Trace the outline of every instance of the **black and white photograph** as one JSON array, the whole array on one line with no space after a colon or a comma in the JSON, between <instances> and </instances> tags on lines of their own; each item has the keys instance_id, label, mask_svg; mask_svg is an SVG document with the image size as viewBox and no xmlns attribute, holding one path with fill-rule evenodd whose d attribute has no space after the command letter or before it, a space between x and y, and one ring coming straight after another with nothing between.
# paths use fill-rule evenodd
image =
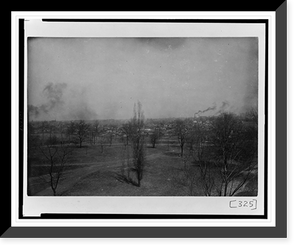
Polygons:
<instances>
[{"instance_id":1,"label":"black and white photograph","mask_svg":"<svg viewBox=\"0 0 300 251\"><path fill-rule=\"evenodd\" d=\"M176 37L94 38L28 37L28 184L27 192L29 196L257 196L258 187L258 37Z\"/></svg>"},{"instance_id":2,"label":"black and white photograph","mask_svg":"<svg viewBox=\"0 0 300 251\"><path fill-rule=\"evenodd\" d=\"M268 87L267 70L267 23L263 21L222 21L189 23L184 21L156 22L104 22L49 20L32 19L25 22L24 47L24 144L23 167L20 171L24 215L30 217L56 213L68 213L110 214L195 216L216 215L263 217L267 211L267 129L268 115L266 110Z\"/></svg>"},{"instance_id":3,"label":"black and white photograph","mask_svg":"<svg viewBox=\"0 0 300 251\"><path fill-rule=\"evenodd\" d=\"M59 12L15 13L12 25L12 67L13 128L12 149L17 149L12 156L11 183L11 222L4 236L75 237L119 237L166 238L281 237L286 236L286 202L285 108L284 94L286 90L285 31L286 4L274 12L237 12L153 13Z\"/></svg>"}]
</instances>

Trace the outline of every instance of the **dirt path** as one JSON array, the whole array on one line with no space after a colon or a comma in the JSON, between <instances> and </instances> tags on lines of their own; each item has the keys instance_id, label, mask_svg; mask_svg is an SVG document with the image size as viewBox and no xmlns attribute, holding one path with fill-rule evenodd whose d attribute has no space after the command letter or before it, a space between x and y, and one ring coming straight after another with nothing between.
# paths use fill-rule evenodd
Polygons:
<instances>
[{"instance_id":1,"label":"dirt path","mask_svg":"<svg viewBox=\"0 0 300 251\"><path fill-rule=\"evenodd\" d=\"M117 171L117 168L121 166L121 160L111 160L113 161L99 162L93 162L85 163L71 164L73 165L80 166L84 165L85 167L73 169L74 170L68 170L64 172L57 189L57 194L63 194L79 182L89 175L99 171ZM34 194L34 196L50 196L54 195L50 186L45 189ZM30 184L32 185L37 184L42 182L43 178L45 179L48 176L46 175L43 176L30 178ZM162 155L162 153L155 153L147 156L147 160L152 160Z\"/></svg>"}]
</instances>

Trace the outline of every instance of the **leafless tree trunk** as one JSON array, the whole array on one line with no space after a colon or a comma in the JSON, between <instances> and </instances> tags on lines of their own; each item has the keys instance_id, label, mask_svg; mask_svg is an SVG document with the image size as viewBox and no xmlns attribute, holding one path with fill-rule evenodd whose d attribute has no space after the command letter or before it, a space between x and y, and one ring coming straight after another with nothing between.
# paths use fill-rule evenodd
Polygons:
<instances>
[{"instance_id":1,"label":"leafless tree trunk","mask_svg":"<svg viewBox=\"0 0 300 251\"><path fill-rule=\"evenodd\" d=\"M144 115L142 110L142 106L140 102L134 105L134 115L129 124L130 138L132 150L132 168L128 160L127 165L129 165L125 168L128 172L122 172L121 175L117 175L117 179L120 181L129 183L139 187L141 186L141 181L143 178L143 174L145 163L145 157L144 140L145 142L144 135ZM131 173L134 173L135 179L131 178Z\"/></svg>"},{"instance_id":2,"label":"leafless tree trunk","mask_svg":"<svg viewBox=\"0 0 300 251\"><path fill-rule=\"evenodd\" d=\"M57 189L58 185L63 173L68 157L68 156L71 152L72 151L70 147L66 145L48 144L45 146L40 146L40 150L46 160L48 164L47 167L48 181L52 190L54 196L58 195L57 194Z\"/></svg>"},{"instance_id":3,"label":"leafless tree trunk","mask_svg":"<svg viewBox=\"0 0 300 251\"><path fill-rule=\"evenodd\" d=\"M180 149L180 156L183 157L184 152L184 148L187 138L188 132L187 121L181 120L179 120L179 119L175 121L174 130L175 134L177 137Z\"/></svg>"},{"instance_id":4,"label":"leafless tree trunk","mask_svg":"<svg viewBox=\"0 0 300 251\"><path fill-rule=\"evenodd\" d=\"M80 120L75 126L75 134L78 140L79 144L79 148L83 147L82 146L82 143L87 139L89 131L89 126L84 120Z\"/></svg>"},{"instance_id":5,"label":"leafless tree trunk","mask_svg":"<svg viewBox=\"0 0 300 251\"><path fill-rule=\"evenodd\" d=\"M194 131L192 131L194 144L189 153L185 153L183 159L183 167L179 176L183 177L181 184L189 188L189 195L195 194L198 187L202 190L204 195L209 196L233 196L239 193L248 193L244 189L245 185L257 178L255 168L257 165L257 132L256 127L242 122L241 117L228 113L221 113L218 117L212 118L211 122L203 126L194 122ZM207 144L207 135L209 135Z\"/></svg>"},{"instance_id":6,"label":"leafless tree trunk","mask_svg":"<svg viewBox=\"0 0 300 251\"><path fill-rule=\"evenodd\" d=\"M156 127L152 133L150 135L150 141L152 145L152 148L155 148L158 141L161 137L162 135L161 131L159 127Z\"/></svg>"},{"instance_id":7,"label":"leafless tree trunk","mask_svg":"<svg viewBox=\"0 0 300 251\"><path fill-rule=\"evenodd\" d=\"M221 165L220 174L222 181L219 190L219 196L231 196L241 189L248 180L255 165L255 154L257 149L257 145L253 144L257 136L255 133L250 135L248 134L249 129L243 124L237 116L229 113L223 113L214 120L212 127L212 142L216 151L216 154L221 157L219 162Z\"/></svg>"},{"instance_id":8,"label":"leafless tree trunk","mask_svg":"<svg viewBox=\"0 0 300 251\"><path fill-rule=\"evenodd\" d=\"M144 115L142 110L142 106L140 102L138 102L137 105L135 103L134 110L134 116L132 120L131 121L131 125L133 129L133 132L131 140L132 141L133 159L133 171L136 173L137 183L138 188L141 184L141 181L143 177L143 173L145 162L144 138L144 131L143 133L144 125Z\"/></svg>"}]
</instances>

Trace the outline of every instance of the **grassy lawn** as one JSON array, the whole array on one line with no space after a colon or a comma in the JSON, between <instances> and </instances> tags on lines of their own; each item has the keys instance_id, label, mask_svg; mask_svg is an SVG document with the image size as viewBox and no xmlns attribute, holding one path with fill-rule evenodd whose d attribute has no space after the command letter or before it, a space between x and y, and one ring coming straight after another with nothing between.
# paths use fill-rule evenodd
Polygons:
<instances>
[{"instance_id":1,"label":"grassy lawn","mask_svg":"<svg viewBox=\"0 0 300 251\"><path fill-rule=\"evenodd\" d=\"M200 183L189 183L186 179L183 169L183 158L180 157L180 150L175 141L170 144L164 143L157 144L156 148L151 148L149 143L145 149L146 153L146 162L140 188L119 180L116 177L121 174L121 169L124 163L132 163L130 146L125 147L123 144L115 142L111 145L83 145L82 149L77 146L72 146L72 153L68 156L68 160L61 178L58 185L57 194L64 196L193 196L204 196L203 190ZM44 196L51 196L52 192L49 186L45 180L49 179L48 174L49 164L38 149L32 154L29 184L31 195ZM252 183L245 184L241 195L255 195L257 189L256 179L253 179ZM211 173L217 177L220 171L215 167L211 166ZM220 180L216 179L215 189L218 188ZM195 171L197 167L190 164Z\"/></svg>"},{"instance_id":2,"label":"grassy lawn","mask_svg":"<svg viewBox=\"0 0 300 251\"><path fill-rule=\"evenodd\" d=\"M104 196L166 196L185 195L182 187L176 185L173 180L174 172L179 166L181 161L179 157L170 157L161 153L156 149L147 149L149 158L146 163L146 165L141 183L141 187L134 186L125 182L120 182L116 177L120 172L121 164L113 166L109 169L100 167L99 170L86 176L77 183L69 190L62 195L72 196L76 195L85 196L91 195ZM156 158L151 158L152 156Z\"/></svg>"},{"instance_id":3,"label":"grassy lawn","mask_svg":"<svg viewBox=\"0 0 300 251\"><path fill-rule=\"evenodd\" d=\"M184 191L182 187L177 185L173 180L174 172L178 171L181 165L181 159L178 153L179 149L173 146L159 145L155 148L149 147L145 147L146 155L146 165L144 171L141 187L136 187L130 184L120 182L116 177L121 171L122 163L132 163L130 158L131 152L129 145L126 149L123 144L114 144L101 147L100 145L90 146L85 145L81 148L77 147L72 147L72 152L68 157L68 161L64 169L64 173L58 186L59 195L72 196L130 196L134 195L139 196L156 196L163 195L167 196L184 195ZM31 177L29 180L29 184L32 195L51 195L48 185L45 181L48 177L49 164L37 148L31 163ZM79 181L74 182L75 179Z\"/></svg>"}]
</instances>

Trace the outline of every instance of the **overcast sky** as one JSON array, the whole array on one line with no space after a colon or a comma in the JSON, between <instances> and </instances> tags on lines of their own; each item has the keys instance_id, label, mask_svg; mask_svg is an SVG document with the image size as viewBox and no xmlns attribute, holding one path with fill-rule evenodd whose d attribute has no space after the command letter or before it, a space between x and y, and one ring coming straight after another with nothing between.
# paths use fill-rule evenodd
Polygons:
<instances>
[{"instance_id":1,"label":"overcast sky","mask_svg":"<svg viewBox=\"0 0 300 251\"><path fill-rule=\"evenodd\" d=\"M222 107L233 112L243 112L246 108L257 105L258 73L258 38L253 38L28 38L28 100L30 115L30 119L46 120L53 119L127 119L133 116L133 104L139 100L142 104L144 112L146 118L180 117L192 117L196 112L204 110L210 107L214 108L206 114L213 115Z\"/></svg>"}]
</instances>

